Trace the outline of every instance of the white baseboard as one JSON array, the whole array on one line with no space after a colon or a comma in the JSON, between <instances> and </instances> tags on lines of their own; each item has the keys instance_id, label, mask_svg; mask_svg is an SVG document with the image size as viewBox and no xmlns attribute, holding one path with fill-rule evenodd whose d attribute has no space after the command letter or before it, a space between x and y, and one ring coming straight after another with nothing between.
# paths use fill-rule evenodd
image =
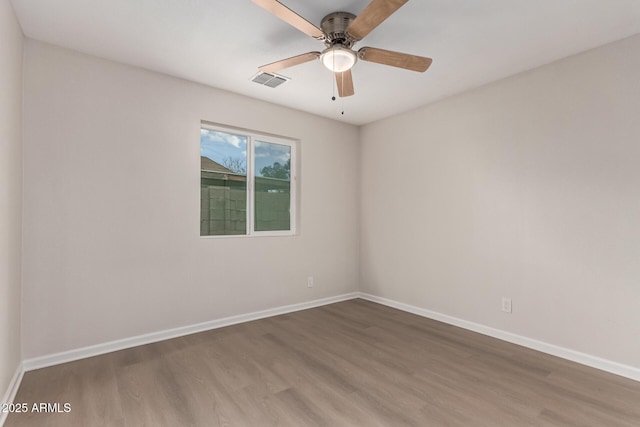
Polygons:
<instances>
[{"instance_id":1,"label":"white baseboard","mask_svg":"<svg viewBox=\"0 0 640 427\"><path fill-rule=\"evenodd\" d=\"M69 362L129 348L214 329L269 317L317 307L343 301L358 298L359 292L351 293L290 305L214 320L197 324L180 327L127 338L53 354L24 360L22 365L25 372Z\"/></svg>"},{"instance_id":2,"label":"white baseboard","mask_svg":"<svg viewBox=\"0 0 640 427\"><path fill-rule=\"evenodd\" d=\"M640 369L576 351L479 324L396 301L360 292L346 294L244 314L137 336L44 356L24 360L17 370L5 396L5 402L9 402L14 398L20 384L24 372L56 365L124 349L241 323L345 301L356 298L360 298L421 316L439 321L536 350L572 361L635 380L640 382ZM0 427L5 420L0 413Z\"/></svg>"},{"instance_id":3,"label":"white baseboard","mask_svg":"<svg viewBox=\"0 0 640 427\"><path fill-rule=\"evenodd\" d=\"M360 292L359 297L363 299L424 317L439 321L512 343L575 362L634 380L640 381L640 369L569 349L522 336L476 323L443 314L422 308L369 294Z\"/></svg>"},{"instance_id":4,"label":"white baseboard","mask_svg":"<svg viewBox=\"0 0 640 427\"><path fill-rule=\"evenodd\" d=\"M13 403L23 376L25 371L22 363L20 363L17 368L2 399L0 403ZM4 425L5 422L8 415L8 411L4 413L0 411L0 427Z\"/></svg>"}]
</instances>

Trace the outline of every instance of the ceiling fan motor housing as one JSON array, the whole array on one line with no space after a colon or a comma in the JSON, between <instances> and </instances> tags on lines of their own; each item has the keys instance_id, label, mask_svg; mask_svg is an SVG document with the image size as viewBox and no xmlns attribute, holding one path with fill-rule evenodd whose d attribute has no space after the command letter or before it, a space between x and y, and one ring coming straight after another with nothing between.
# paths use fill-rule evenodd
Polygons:
<instances>
[{"instance_id":1,"label":"ceiling fan motor housing","mask_svg":"<svg viewBox=\"0 0 640 427\"><path fill-rule=\"evenodd\" d=\"M325 35L325 44L329 47L339 44L349 49L357 42L348 34L347 29L349 25L357 16L347 12L334 12L324 17L321 22L321 28Z\"/></svg>"}]
</instances>

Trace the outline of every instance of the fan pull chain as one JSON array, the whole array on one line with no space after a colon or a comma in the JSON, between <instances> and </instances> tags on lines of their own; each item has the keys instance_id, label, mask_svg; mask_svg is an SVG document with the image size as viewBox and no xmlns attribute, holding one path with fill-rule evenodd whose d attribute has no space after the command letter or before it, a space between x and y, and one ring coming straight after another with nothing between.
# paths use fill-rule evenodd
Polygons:
<instances>
[{"instance_id":1,"label":"fan pull chain","mask_svg":"<svg viewBox=\"0 0 640 427\"><path fill-rule=\"evenodd\" d=\"M336 100L335 93L335 86L336 86L333 82L333 81L335 77L335 73L336 72L332 71L331 76L332 95L332 101L334 101ZM335 70L335 56L332 57L333 63L333 70Z\"/></svg>"},{"instance_id":2,"label":"fan pull chain","mask_svg":"<svg viewBox=\"0 0 640 427\"><path fill-rule=\"evenodd\" d=\"M334 75L335 74L331 73L331 80L330 78L332 90L332 95L331 100L334 101L336 100L335 93L335 87L336 85L334 83Z\"/></svg>"},{"instance_id":3,"label":"fan pull chain","mask_svg":"<svg viewBox=\"0 0 640 427\"><path fill-rule=\"evenodd\" d=\"M340 91L344 94L344 73L341 73L341 83L342 91ZM344 115L344 96L342 98L341 96L342 110L341 114Z\"/></svg>"},{"instance_id":4,"label":"fan pull chain","mask_svg":"<svg viewBox=\"0 0 640 427\"><path fill-rule=\"evenodd\" d=\"M337 81L335 85L334 86L333 81L335 77L335 72L332 72L332 101L336 101L335 93L335 89L337 85ZM344 74L340 72L340 77L341 93L344 93ZM341 97L341 114L344 115L344 97ZM333 56L333 70L335 70L335 56Z\"/></svg>"}]
</instances>

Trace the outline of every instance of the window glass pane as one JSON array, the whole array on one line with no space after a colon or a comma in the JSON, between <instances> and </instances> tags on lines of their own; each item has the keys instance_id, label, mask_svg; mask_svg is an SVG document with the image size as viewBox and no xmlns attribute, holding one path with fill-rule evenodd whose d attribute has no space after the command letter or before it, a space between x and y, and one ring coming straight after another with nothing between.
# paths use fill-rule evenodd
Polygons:
<instances>
[{"instance_id":1,"label":"window glass pane","mask_svg":"<svg viewBox=\"0 0 640 427\"><path fill-rule=\"evenodd\" d=\"M234 235L247 233L247 137L245 136L205 129L201 129L201 205L200 232L201 236L212 235Z\"/></svg>"},{"instance_id":2,"label":"window glass pane","mask_svg":"<svg viewBox=\"0 0 640 427\"><path fill-rule=\"evenodd\" d=\"M291 146L260 141L256 141L254 150L255 176L255 231L290 230L291 175Z\"/></svg>"}]
</instances>

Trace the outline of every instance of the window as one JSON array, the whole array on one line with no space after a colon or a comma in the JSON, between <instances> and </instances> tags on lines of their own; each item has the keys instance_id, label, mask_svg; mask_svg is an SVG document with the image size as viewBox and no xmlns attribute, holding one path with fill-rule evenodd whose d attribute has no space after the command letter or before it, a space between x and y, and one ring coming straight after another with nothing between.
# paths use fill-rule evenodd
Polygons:
<instances>
[{"instance_id":1,"label":"window","mask_svg":"<svg viewBox=\"0 0 640 427\"><path fill-rule=\"evenodd\" d=\"M295 233L295 142L284 138L202 124L200 137L201 159L201 195L200 236L257 235L291 235Z\"/></svg>"}]
</instances>

